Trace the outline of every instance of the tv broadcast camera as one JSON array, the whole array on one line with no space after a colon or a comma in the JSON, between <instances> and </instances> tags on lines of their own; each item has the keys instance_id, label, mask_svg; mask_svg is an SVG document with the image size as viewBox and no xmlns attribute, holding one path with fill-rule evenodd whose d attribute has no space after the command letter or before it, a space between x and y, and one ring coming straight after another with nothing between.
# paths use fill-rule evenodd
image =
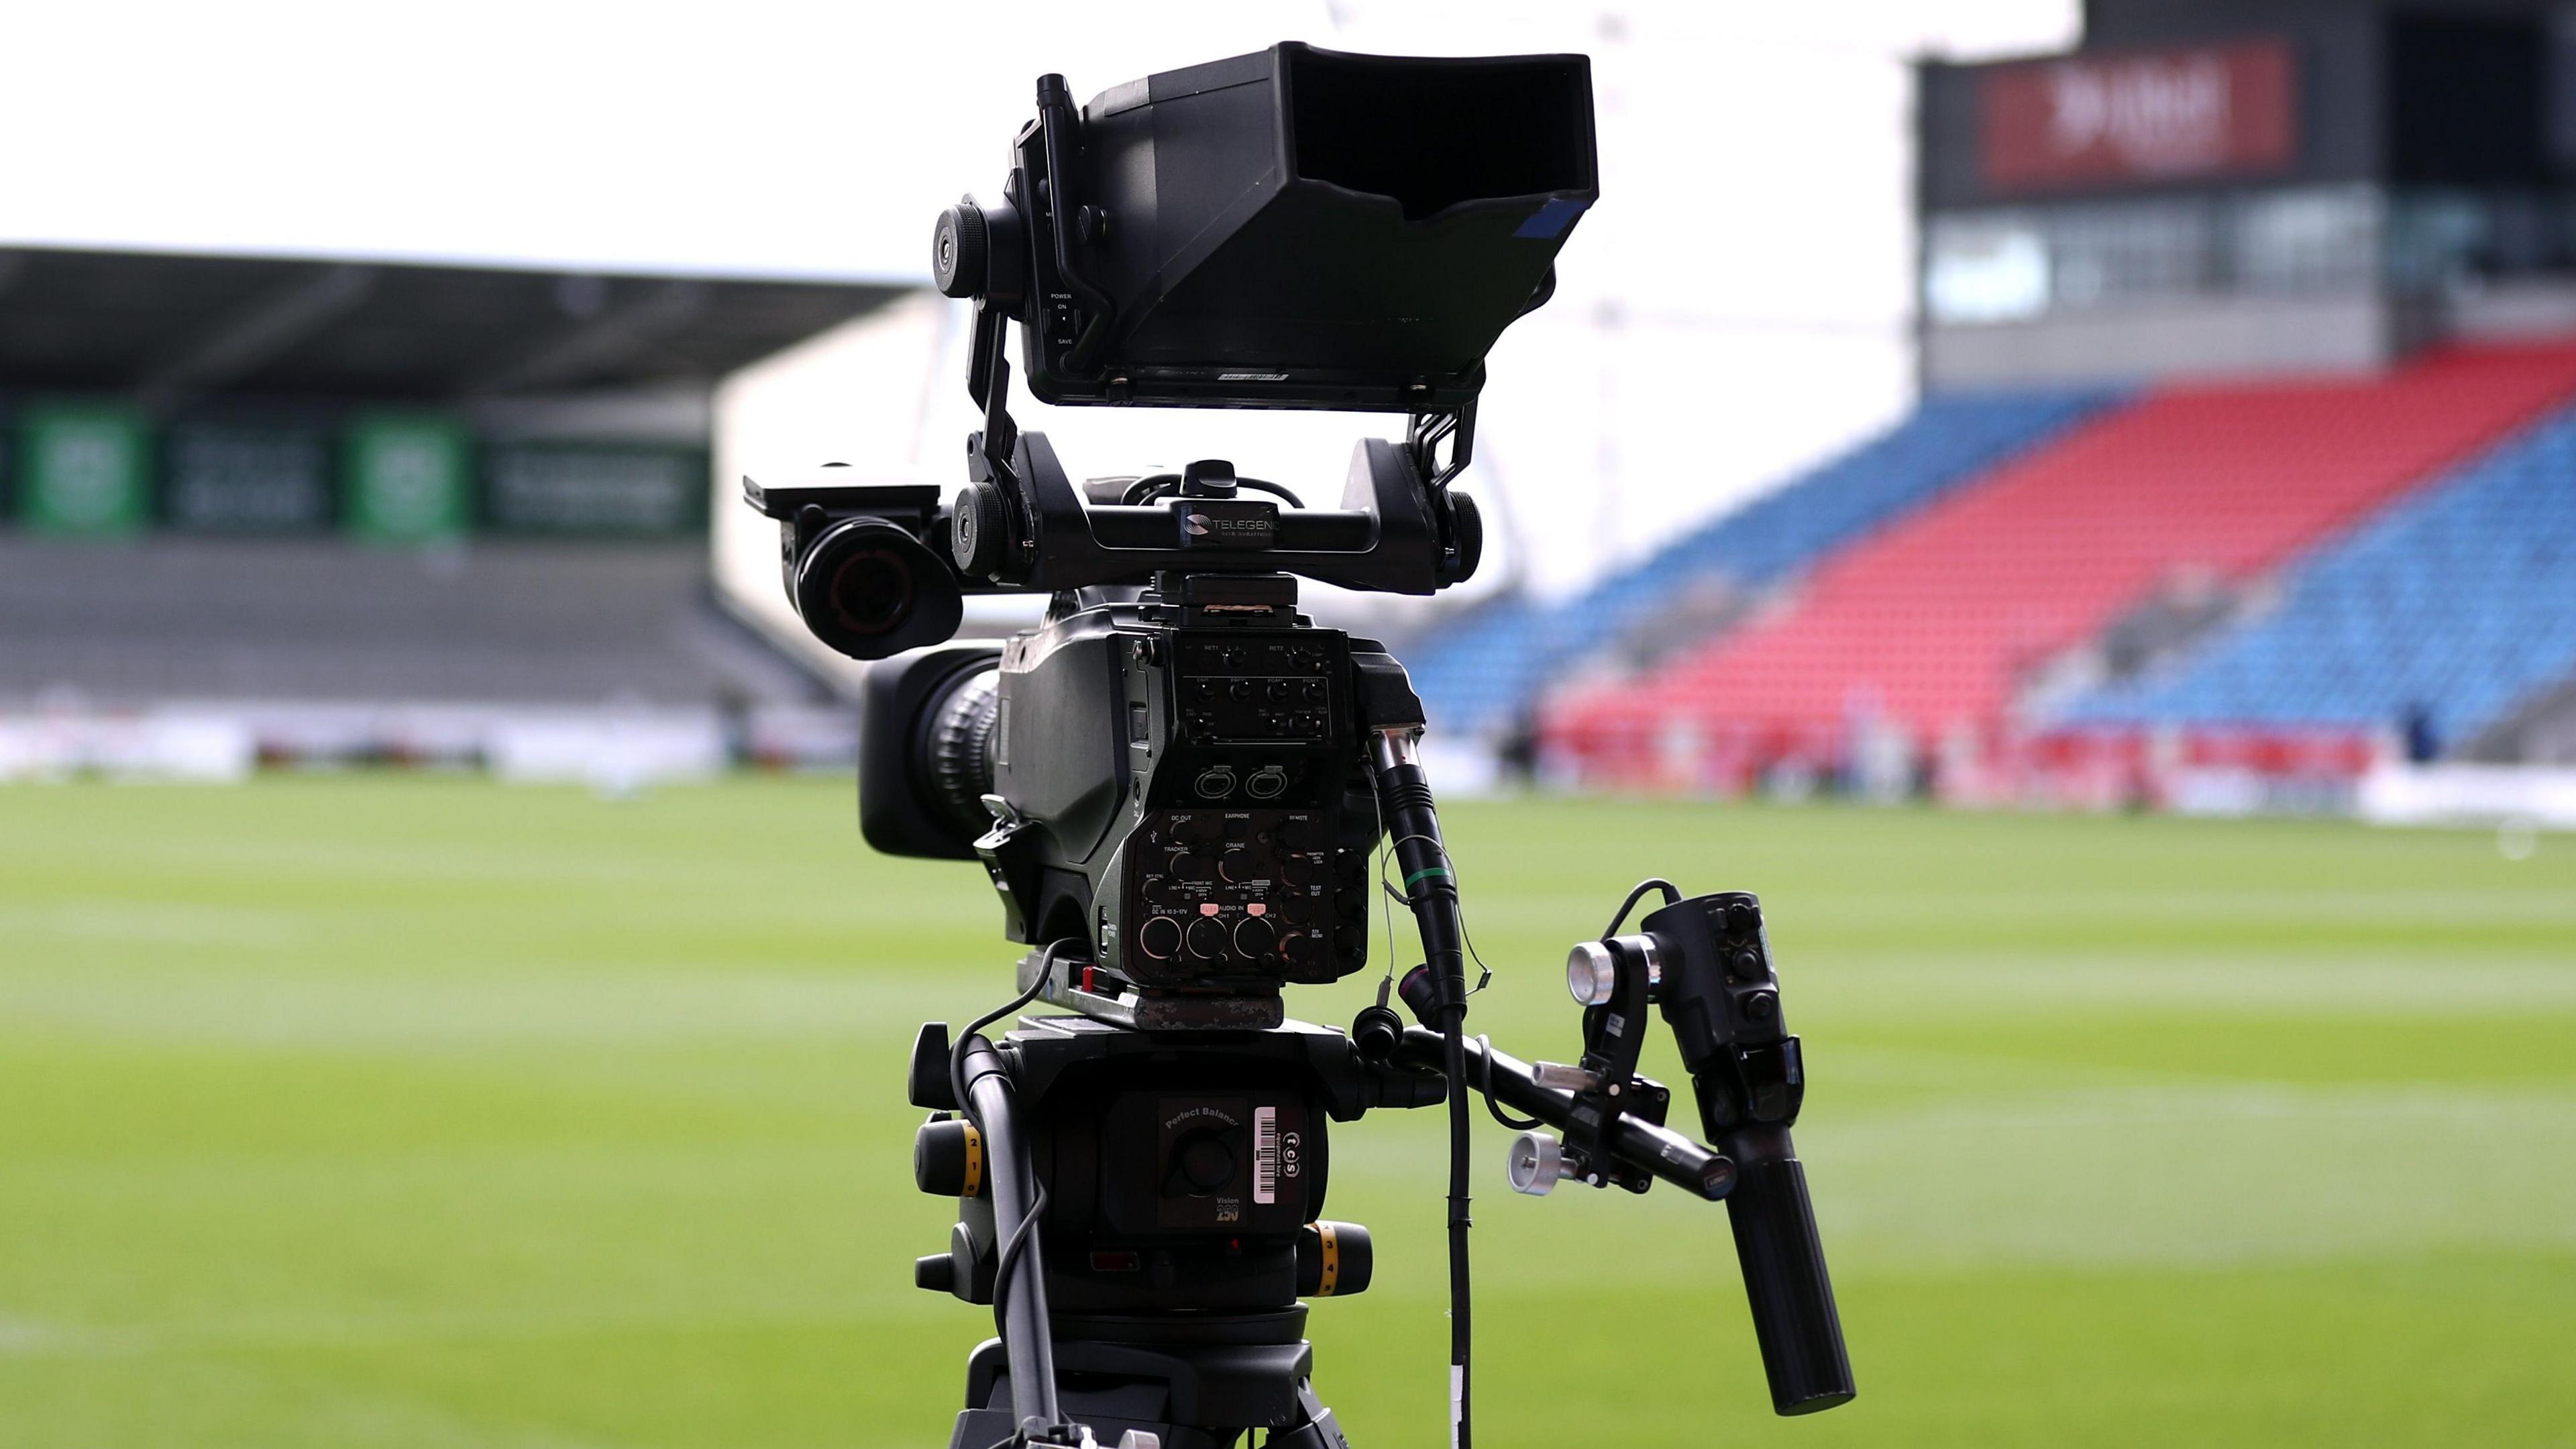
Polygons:
<instances>
[{"instance_id":1,"label":"tv broadcast camera","mask_svg":"<svg viewBox=\"0 0 2576 1449\"><path fill-rule=\"evenodd\" d=\"M974 1351L951 1449L1116 1442L1130 1449L1228 1449L1259 1429L1271 1449L1348 1449L1312 1385L1301 1298L1359 1293L1372 1273L1366 1229L1323 1219L1332 1129L1377 1108L1448 1107L1454 1442L1470 1445L1466 1142L1472 1093L1521 1133L1506 1161L1513 1187L1538 1194L1567 1179L1643 1192L1657 1179L1728 1206L1775 1409L1793 1415L1844 1403L1855 1392L1791 1128L1804 1090L1798 1038L1787 1033L1759 902L1647 882L1568 963L1585 1030L1580 1062L1526 1064L1466 1035L1466 954L1457 883L1417 751L1425 716L1402 666L1378 643L1316 626L1298 610L1297 580L1426 595L1474 573L1482 539L1474 502L1450 485L1469 459L1484 356L1503 328L1550 297L1556 254L1597 193L1588 60L1573 55L1428 60L1348 55L1292 43L1119 86L1077 108L1060 76L1043 76L998 201L944 211L932 243L939 290L976 305L968 388L984 413L960 492L815 478L743 488L780 527L787 593L819 639L863 660L860 825L878 850L983 863L1022 957L1018 998L959 1030L925 1025L910 1063L917 1184L961 1201L948 1250L917 1262L917 1282L995 1308L998 1336ZM1355 410L1408 414L1405 441L1361 441L1336 508L1211 459L1174 474L1074 483L1042 434L1020 432L1007 409L1014 329L1031 391L1050 404ZM1364 969L1373 853L1394 857L1424 960L1343 1031L1286 1020L1281 992ZM998 646L951 644L966 592L1048 594L1044 622ZM1673 1028L1698 1103L1698 1139L1667 1126L1669 1092L1636 1072L1651 1008ZM1061 1008L988 1039L983 1028L1040 1000ZM1628 913L1653 890L1664 902L1625 933Z\"/></svg>"}]
</instances>

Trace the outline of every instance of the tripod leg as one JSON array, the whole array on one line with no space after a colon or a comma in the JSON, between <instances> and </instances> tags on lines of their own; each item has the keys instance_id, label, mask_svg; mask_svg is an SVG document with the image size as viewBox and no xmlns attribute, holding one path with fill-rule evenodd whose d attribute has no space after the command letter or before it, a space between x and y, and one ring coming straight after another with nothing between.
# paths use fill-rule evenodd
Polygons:
<instances>
[{"instance_id":1,"label":"tripod leg","mask_svg":"<svg viewBox=\"0 0 2576 1449\"><path fill-rule=\"evenodd\" d=\"M1323 1406L1308 1379L1299 1383L1298 1400L1305 1422L1293 1428L1272 1430L1265 1440L1264 1449L1350 1449L1349 1442L1340 1429L1332 1411Z\"/></svg>"}]
</instances>

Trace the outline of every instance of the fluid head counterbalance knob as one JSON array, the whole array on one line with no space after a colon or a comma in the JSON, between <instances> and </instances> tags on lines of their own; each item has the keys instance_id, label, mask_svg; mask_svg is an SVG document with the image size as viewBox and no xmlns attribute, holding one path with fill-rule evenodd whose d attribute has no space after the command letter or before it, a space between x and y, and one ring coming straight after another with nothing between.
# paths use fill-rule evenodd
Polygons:
<instances>
[{"instance_id":1,"label":"fluid head counterbalance knob","mask_svg":"<svg viewBox=\"0 0 2576 1449\"><path fill-rule=\"evenodd\" d=\"M918 1128L914 1146L914 1169L917 1188L930 1195L969 1198L984 1195L986 1178L983 1144L979 1131L968 1121L943 1115Z\"/></svg>"},{"instance_id":2,"label":"fluid head counterbalance knob","mask_svg":"<svg viewBox=\"0 0 2576 1449\"><path fill-rule=\"evenodd\" d=\"M1360 1224L1320 1220L1302 1229L1296 1249L1298 1281L1297 1292L1300 1297L1350 1296L1366 1290L1373 1276L1373 1248L1369 1231Z\"/></svg>"}]
</instances>

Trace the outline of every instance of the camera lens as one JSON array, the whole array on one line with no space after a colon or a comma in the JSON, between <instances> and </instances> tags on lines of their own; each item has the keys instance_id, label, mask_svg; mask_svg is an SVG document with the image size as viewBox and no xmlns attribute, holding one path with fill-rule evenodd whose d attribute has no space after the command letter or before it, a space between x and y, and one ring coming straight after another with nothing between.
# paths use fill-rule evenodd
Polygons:
<instances>
[{"instance_id":1,"label":"camera lens","mask_svg":"<svg viewBox=\"0 0 2576 1449\"><path fill-rule=\"evenodd\" d=\"M917 769L928 785L927 792L951 828L970 841L983 834L991 820L981 800L994 789L994 736L998 715L998 670L984 669L958 676L927 710Z\"/></svg>"}]
</instances>

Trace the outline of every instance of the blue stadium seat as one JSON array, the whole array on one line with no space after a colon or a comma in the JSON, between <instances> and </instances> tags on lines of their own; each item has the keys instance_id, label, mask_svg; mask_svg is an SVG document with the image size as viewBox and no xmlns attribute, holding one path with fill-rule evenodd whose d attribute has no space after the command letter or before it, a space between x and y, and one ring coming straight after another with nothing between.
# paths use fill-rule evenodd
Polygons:
<instances>
[{"instance_id":1,"label":"blue stadium seat","mask_svg":"<svg viewBox=\"0 0 2576 1449\"><path fill-rule=\"evenodd\" d=\"M1408 666L1435 728L1448 733L1491 733L1509 724L1565 666L1623 635L1692 587L1716 580L1742 590L1761 589L1795 576L1828 554L2105 407L2118 395L2092 390L1958 394L1927 399L1900 425L1782 487L1706 523L1641 562L1618 570L1588 591L1551 607L1513 598L1494 602L1441 629L1408 651Z\"/></svg>"},{"instance_id":2,"label":"blue stadium seat","mask_svg":"<svg viewBox=\"0 0 2576 1449\"><path fill-rule=\"evenodd\" d=\"M2287 571L2278 607L2224 634L2173 671L2106 687L2076 702L2062 718L2070 724L2177 724L2386 725L2416 706L2429 711L2436 736L2448 745L2463 745L2537 693L2576 674L2576 409L2569 409L2487 452L2313 551Z\"/></svg>"}]
</instances>

